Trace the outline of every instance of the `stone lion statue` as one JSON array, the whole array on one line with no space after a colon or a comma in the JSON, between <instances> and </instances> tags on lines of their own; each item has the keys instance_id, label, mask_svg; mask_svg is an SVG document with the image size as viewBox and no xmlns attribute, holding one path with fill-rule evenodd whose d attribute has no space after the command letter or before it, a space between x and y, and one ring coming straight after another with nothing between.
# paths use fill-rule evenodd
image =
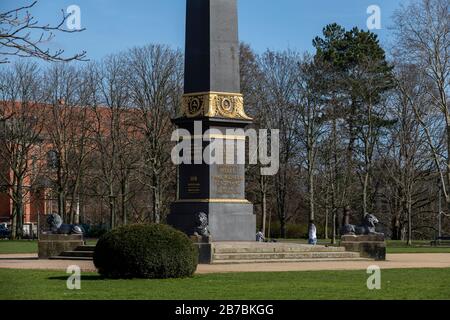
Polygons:
<instances>
[{"instance_id":1,"label":"stone lion statue","mask_svg":"<svg viewBox=\"0 0 450 320\"><path fill-rule=\"evenodd\" d=\"M196 219L196 226L197 224L195 235L194 233L195 236L208 237L210 236L209 228L208 223L208 217L206 213L202 212L201 212L197 214Z\"/></svg>"},{"instance_id":2,"label":"stone lion statue","mask_svg":"<svg viewBox=\"0 0 450 320\"><path fill-rule=\"evenodd\" d=\"M356 225L346 224L342 229L342 234L345 235L366 235L381 234L376 232L376 226L379 222L379 220L372 214L366 214L361 225Z\"/></svg>"},{"instance_id":3,"label":"stone lion statue","mask_svg":"<svg viewBox=\"0 0 450 320\"><path fill-rule=\"evenodd\" d=\"M67 224L63 224L63 222L62 217L55 213L53 213L47 216L47 224L51 232L55 234L64 234L68 235L73 234L83 234L83 230L77 225Z\"/></svg>"}]
</instances>

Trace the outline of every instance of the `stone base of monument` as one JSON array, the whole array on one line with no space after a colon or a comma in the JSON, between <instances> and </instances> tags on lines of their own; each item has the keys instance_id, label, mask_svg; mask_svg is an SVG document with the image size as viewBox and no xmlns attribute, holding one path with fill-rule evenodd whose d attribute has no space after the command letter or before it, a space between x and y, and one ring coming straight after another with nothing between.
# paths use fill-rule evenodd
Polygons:
<instances>
[{"instance_id":1,"label":"stone base of monument","mask_svg":"<svg viewBox=\"0 0 450 320\"><path fill-rule=\"evenodd\" d=\"M200 264L211 264L213 260L213 246L212 239L211 237L193 236L192 235L191 239L194 243L197 246L199 255L198 262Z\"/></svg>"},{"instance_id":2,"label":"stone base of monument","mask_svg":"<svg viewBox=\"0 0 450 320\"><path fill-rule=\"evenodd\" d=\"M313 246L309 245L290 243L270 243L248 242L222 242L202 243L196 242L199 247L200 264L247 264L270 263L290 263L309 262L352 261L367 261L367 258L361 258L360 254L356 252L348 252L342 247ZM194 243L197 240L193 239Z\"/></svg>"},{"instance_id":3,"label":"stone base of monument","mask_svg":"<svg viewBox=\"0 0 450 320\"><path fill-rule=\"evenodd\" d=\"M63 252L72 251L79 247L84 245L83 236L81 235L73 235L51 234L41 234L39 238L38 245L38 253L39 259L49 259L49 258L61 255Z\"/></svg>"},{"instance_id":4,"label":"stone base of monument","mask_svg":"<svg viewBox=\"0 0 450 320\"><path fill-rule=\"evenodd\" d=\"M358 236L354 235L348 235L342 236L341 244L347 251L360 253L361 257L367 258L374 259L378 261L386 261L386 244L384 235L380 234L374 234L372 235L362 235Z\"/></svg>"},{"instance_id":5,"label":"stone base of monument","mask_svg":"<svg viewBox=\"0 0 450 320\"><path fill-rule=\"evenodd\" d=\"M196 223L196 217L199 212L203 212L207 214L208 218L208 228L210 232L214 237L214 241L251 241L255 239L256 231L256 217L253 213L253 205L250 203L205 203L193 202L191 203L176 203L172 204L171 213L168 217L168 224L177 229L182 231L187 234L194 234L198 226Z\"/></svg>"}]
</instances>

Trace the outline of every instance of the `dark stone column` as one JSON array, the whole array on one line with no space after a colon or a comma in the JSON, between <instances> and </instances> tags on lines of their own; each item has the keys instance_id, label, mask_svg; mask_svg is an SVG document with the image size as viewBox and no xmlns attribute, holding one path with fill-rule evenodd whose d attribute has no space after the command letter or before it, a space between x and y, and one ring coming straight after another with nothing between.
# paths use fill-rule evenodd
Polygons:
<instances>
[{"instance_id":1,"label":"dark stone column","mask_svg":"<svg viewBox=\"0 0 450 320\"><path fill-rule=\"evenodd\" d=\"M226 129L243 129L253 122L245 113L243 99L240 93L238 24L236 0L187 0L185 80L185 93L179 117L173 121L180 128L187 130L194 136L194 122L202 122L202 134L210 129L221 133L214 137L224 141L242 141L243 136L229 135ZM208 214L209 226L213 241L255 241L256 227L256 218L253 212L253 205L245 199L245 166L241 164L210 165L204 163L181 165L179 169L179 198L172 206L168 223L191 236L195 233L197 225L196 216L200 211ZM202 152L208 145L209 141L203 141L201 150L194 150L191 152Z\"/></svg>"}]
</instances>

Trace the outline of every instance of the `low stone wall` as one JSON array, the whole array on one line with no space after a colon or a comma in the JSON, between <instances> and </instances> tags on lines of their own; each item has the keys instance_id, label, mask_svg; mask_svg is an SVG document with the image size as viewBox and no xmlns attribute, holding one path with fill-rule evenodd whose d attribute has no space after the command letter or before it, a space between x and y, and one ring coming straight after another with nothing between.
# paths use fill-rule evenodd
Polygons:
<instances>
[{"instance_id":1,"label":"low stone wall","mask_svg":"<svg viewBox=\"0 0 450 320\"><path fill-rule=\"evenodd\" d=\"M375 234L373 235L362 235L364 236L347 235L343 236L341 240L341 246L345 247L347 251L360 253L361 257L366 258L374 259L377 261L386 261L386 244L384 235L380 234Z\"/></svg>"},{"instance_id":2,"label":"low stone wall","mask_svg":"<svg viewBox=\"0 0 450 320\"><path fill-rule=\"evenodd\" d=\"M58 256L62 253L66 251L72 251L78 247L84 245L83 236L81 235L71 235L49 234L41 234L39 238L38 245L38 253L39 259L47 259L54 256Z\"/></svg>"}]
</instances>

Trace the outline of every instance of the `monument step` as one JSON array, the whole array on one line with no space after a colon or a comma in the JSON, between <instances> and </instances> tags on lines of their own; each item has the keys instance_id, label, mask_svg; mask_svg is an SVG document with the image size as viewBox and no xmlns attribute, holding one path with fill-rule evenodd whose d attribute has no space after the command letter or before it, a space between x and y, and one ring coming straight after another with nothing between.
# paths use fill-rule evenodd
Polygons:
<instances>
[{"instance_id":1,"label":"monument step","mask_svg":"<svg viewBox=\"0 0 450 320\"><path fill-rule=\"evenodd\" d=\"M318 262L349 262L368 261L372 261L371 259L361 258L317 258L313 259L269 259L247 260L215 260L211 263L214 265L242 264L253 264L274 263L295 263Z\"/></svg>"},{"instance_id":2,"label":"monument step","mask_svg":"<svg viewBox=\"0 0 450 320\"><path fill-rule=\"evenodd\" d=\"M331 259L360 258L360 254L352 252L298 252L292 253L243 253L221 254L213 254L213 261L220 260L268 260L291 259Z\"/></svg>"},{"instance_id":3,"label":"monument step","mask_svg":"<svg viewBox=\"0 0 450 320\"><path fill-rule=\"evenodd\" d=\"M84 246L80 246L75 249L75 251L95 251L95 247L97 246L94 245L82 245Z\"/></svg>"},{"instance_id":4,"label":"monument step","mask_svg":"<svg viewBox=\"0 0 450 320\"><path fill-rule=\"evenodd\" d=\"M91 261L94 259L91 257L84 257L66 256L52 256L54 257L49 257L50 260L61 260L78 261Z\"/></svg>"},{"instance_id":5,"label":"monument step","mask_svg":"<svg viewBox=\"0 0 450 320\"><path fill-rule=\"evenodd\" d=\"M238 244L224 244L216 243L214 246L214 253L220 254L241 253L280 253L313 252L345 252L345 248L341 247L336 247L316 246L296 244L268 244L264 243L260 244L256 243Z\"/></svg>"},{"instance_id":6,"label":"monument step","mask_svg":"<svg viewBox=\"0 0 450 320\"><path fill-rule=\"evenodd\" d=\"M84 257L93 258L94 254L94 252L92 251L65 251L59 256L66 257Z\"/></svg>"}]
</instances>

